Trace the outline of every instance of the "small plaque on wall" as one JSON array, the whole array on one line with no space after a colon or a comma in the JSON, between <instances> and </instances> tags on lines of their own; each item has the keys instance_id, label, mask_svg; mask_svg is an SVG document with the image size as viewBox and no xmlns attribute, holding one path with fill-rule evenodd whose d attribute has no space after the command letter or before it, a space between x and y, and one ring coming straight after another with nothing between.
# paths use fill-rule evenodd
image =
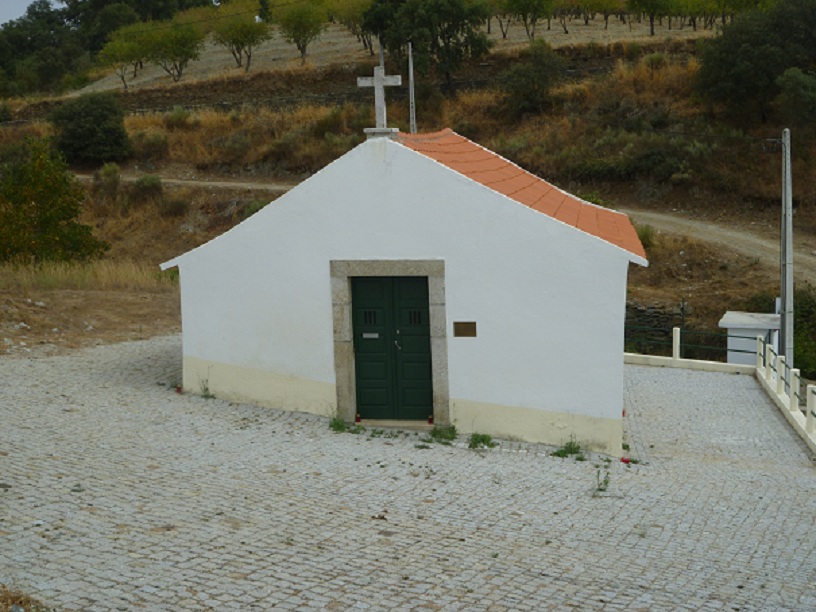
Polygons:
<instances>
[{"instance_id":1,"label":"small plaque on wall","mask_svg":"<svg viewBox=\"0 0 816 612\"><path fill-rule=\"evenodd\" d=\"M454 322L453 325L454 333L454 337L477 337L476 322Z\"/></svg>"}]
</instances>

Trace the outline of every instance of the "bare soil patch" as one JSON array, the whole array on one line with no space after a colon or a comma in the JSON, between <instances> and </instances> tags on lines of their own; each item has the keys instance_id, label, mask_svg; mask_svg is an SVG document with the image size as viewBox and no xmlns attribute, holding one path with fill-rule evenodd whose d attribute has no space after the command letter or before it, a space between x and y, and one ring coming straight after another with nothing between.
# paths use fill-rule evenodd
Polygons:
<instances>
[{"instance_id":1,"label":"bare soil patch","mask_svg":"<svg viewBox=\"0 0 816 612\"><path fill-rule=\"evenodd\" d=\"M180 332L180 299L177 287L163 292L130 291L42 290L27 292L23 295L9 291L0 291L0 353L23 357L63 354L73 349L103 344L143 339L155 336Z\"/></svg>"}]
</instances>

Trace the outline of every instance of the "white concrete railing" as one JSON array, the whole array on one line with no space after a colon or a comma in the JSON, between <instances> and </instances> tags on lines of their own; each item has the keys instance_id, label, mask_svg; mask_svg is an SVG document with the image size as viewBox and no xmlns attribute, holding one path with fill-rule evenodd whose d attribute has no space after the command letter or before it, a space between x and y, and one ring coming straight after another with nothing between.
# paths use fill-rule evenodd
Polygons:
<instances>
[{"instance_id":1,"label":"white concrete railing","mask_svg":"<svg viewBox=\"0 0 816 612\"><path fill-rule=\"evenodd\" d=\"M807 385L805 397L801 398L801 377L798 369L788 367L783 356L776 354L773 349L762 337L757 337L757 354L755 374L762 387L777 406L796 432L805 442L812 452L816 453L816 385ZM804 399L804 414L800 406L800 399Z\"/></svg>"},{"instance_id":2,"label":"white concrete railing","mask_svg":"<svg viewBox=\"0 0 816 612\"><path fill-rule=\"evenodd\" d=\"M628 364L664 367L683 368L704 371L754 375L771 399L778 407L797 433L805 442L812 452L816 453L816 385L808 385L803 399L800 389L801 384L800 371L787 365L784 357L776 354L772 346L761 337L757 336L756 364L752 366L701 360L680 358L680 328L674 327L672 338L672 356L669 357L624 353L624 362ZM804 414L800 406L800 399L804 400L805 409Z\"/></svg>"},{"instance_id":3,"label":"white concrete railing","mask_svg":"<svg viewBox=\"0 0 816 612\"><path fill-rule=\"evenodd\" d=\"M635 365L644 365L648 366L680 368L704 371L745 374L753 374L755 370L754 366L748 365L726 363L722 362L681 358L680 353L681 341L681 330L678 326L672 329L672 356L668 357L648 355L633 353L624 353L624 363Z\"/></svg>"}]
</instances>

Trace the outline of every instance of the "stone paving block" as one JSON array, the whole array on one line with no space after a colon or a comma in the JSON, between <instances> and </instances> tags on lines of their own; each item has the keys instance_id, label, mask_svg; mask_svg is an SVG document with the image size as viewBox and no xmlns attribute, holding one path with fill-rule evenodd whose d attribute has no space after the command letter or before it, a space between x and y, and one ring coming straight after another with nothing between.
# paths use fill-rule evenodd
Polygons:
<instances>
[{"instance_id":1,"label":"stone paving block","mask_svg":"<svg viewBox=\"0 0 816 612\"><path fill-rule=\"evenodd\" d=\"M640 464L628 466L591 454L585 463L550 456L548 447L505 441L496 450L474 453L463 444L417 449L414 435L333 434L324 418L175 394L170 383L180 378L180 338L166 337L37 359L0 358L0 421L6 434L0 440L0 480L13 488L0 493L0 501L13 500L0 515L0 582L12 583L62 610L111 609L111 597L129 609L413 609L604 610L669 609L816 609L816 539L811 534L816 508L816 479L808 451L750 377L627 366L625 437ZM598 469L610 473L608 491L596 492Z\"/></svg>"}]
</instances>

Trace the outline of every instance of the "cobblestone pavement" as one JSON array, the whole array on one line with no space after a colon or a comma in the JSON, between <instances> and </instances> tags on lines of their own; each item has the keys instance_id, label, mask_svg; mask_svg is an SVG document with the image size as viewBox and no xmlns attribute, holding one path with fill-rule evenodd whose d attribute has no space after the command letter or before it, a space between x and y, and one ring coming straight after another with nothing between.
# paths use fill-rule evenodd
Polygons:
<instances>
[{"instance_id":1,"label":"cobblestone pavement","mask_svg":"<svg viewBox=\"0 0 816 612\"><path fill-rule=\"evenodd\" d=\"M334 434L326 419L174 394L173 387L180 378L180 340L178 336L97 348L58 358L0 358L0 580L63 610L229 610L233 609L608 610L816 610L816 473L805 448L749 377L636 367L626 369L627 439L640 464L606 463L593 455L585 462L548 456L549 447L505 443L490 451L470 451L465 445L423 447L415 433ZM608 491L597 488L608 471Z\"/></svg>"}]
</instances>

